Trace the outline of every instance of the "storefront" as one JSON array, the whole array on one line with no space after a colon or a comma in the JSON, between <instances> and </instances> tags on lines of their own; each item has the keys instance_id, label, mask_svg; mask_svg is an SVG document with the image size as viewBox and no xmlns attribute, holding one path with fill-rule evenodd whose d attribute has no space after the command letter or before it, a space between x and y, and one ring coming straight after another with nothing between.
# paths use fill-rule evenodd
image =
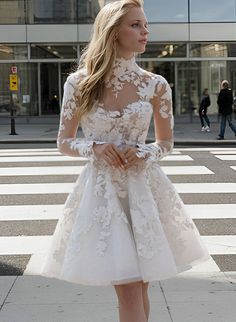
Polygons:
<instances>
[{"instance_id":1,"label":"storefront","mask_svg":"<svg viewBox=\"0 0 236 322\"><path fill-rule=\"evenodd\" d=\"M0 23L2 27L0 33L0 116L9 114L10 93L9 88L9 76L12 66L17 66L18 76L18 90L15 96L18 115L38 116L59 114L63 95L63 85L68 74L76 68L83 47L89 40L88 26L92 27L92 23L100 7L106 1L58 0L0 0ZM218 109L216 102L222 79L228 79L235 95L236 87L236 36L233 31L229 36L227 30L234 30L236 6L234 2L227 0L223 5L229 10L222 12L222 5L219 1L210 1L201 8L199 1L191 0L173 1L170 10L166 10L166 1L158 0L146 0L145 9L150 24L151 36L145 53L137 57L137 61L143 68L164 76L172 86L174 112L175 116L192 115L196 114L203 88L208 88L212 103L208 114L216 114ZM217 30L225 29L220 35ZM207 26L207 33L203 30Z\"/></svg>"}]
</instances>

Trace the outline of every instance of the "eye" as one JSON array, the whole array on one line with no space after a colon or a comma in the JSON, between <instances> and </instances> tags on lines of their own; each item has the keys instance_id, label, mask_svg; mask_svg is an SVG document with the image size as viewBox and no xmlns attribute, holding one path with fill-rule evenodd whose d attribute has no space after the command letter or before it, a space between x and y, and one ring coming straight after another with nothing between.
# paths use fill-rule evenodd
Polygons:
<instances>
[{"instance_id":1,"label":"eye","mask_svg":"<svg viewBox=\"0 0 236 322\"><path fill-rule=\"evenodd\" d=\"M136 23L132 24L132 28L134 26L139 26L139 23Z\"/></svg>"}]
</instances>

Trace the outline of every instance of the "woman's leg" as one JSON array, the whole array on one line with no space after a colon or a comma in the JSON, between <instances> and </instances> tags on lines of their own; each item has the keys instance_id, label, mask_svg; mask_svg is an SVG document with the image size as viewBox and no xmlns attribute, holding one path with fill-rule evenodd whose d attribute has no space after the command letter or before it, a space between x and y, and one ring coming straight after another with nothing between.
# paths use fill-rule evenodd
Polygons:
<instances>
[{"instance_id":1,"label":"woman's leg","mask_svg":"<svg viewBox=\"0 0 236 322\"><path fill-rule=\"evenodd\" d=\"M150 310L150 306L148 294L148 288L149 284L148 282L144 283L143 281L142 285L143 299L144 308L147 320L148 321Z\"/></svg>"},{"instance_id":2,"label":"woman's leg","mask_svg":"<svg viewBox=\"0 0 236 322\"><path fill-rule=\"evenodd\" d=\"M204 114L204 118L208 127L210 127L210 122L208 117L206 113Z\"/></svg>"},{"instance_id":3,"label":"woman's leg","mask_svg":"<svg viewBox=\"0 0 236 322\"><path fill-rule=\"evenodd\" d=\"M114 285L116 293L118 298L119 306L119 314L120 322L147 322L147 319L145 313L143 301L142 288L142 281L141 281L130 283L118 285Z\"/></svg>"},{"instance_id":4,"label":"woman's leg","mask_svg":"<svg viewBox=\"0 0 236 322\"><path fill-rule=\"evenodd\" d=\"M236 136L236 128L232 122L232 114L228 114L230 115L226 115L228 116L226 117L228 121L228 123L231 129L235 134Z\"/></svg>"},{"instance_id":5,"label":"woman's leg","mask_svg":"<svg viewBox=\"0 0 236 322\"><path fill-rule=\"evenodd\" d=\"M204 127L204 122L202 114L202 110L198 109L200 110L198 111L201 124L202 127Z\"/></svg>"}]
</instances>

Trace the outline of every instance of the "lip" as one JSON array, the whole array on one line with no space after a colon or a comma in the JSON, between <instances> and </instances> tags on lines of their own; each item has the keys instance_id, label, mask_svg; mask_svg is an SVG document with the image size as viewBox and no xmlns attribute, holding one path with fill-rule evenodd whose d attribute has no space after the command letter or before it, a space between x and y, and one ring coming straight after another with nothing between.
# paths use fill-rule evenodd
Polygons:
<instances>
[{"instance_id":1,"label":"lip","mask_svg":"<svg viewBox=\"0 0 236 322\"><path fill-rule=\"evenodd\" d=\"M143 39L138 41L141 43L145 43L146 44L147 43L147 39Z\"/></svg>"}]
</instances>

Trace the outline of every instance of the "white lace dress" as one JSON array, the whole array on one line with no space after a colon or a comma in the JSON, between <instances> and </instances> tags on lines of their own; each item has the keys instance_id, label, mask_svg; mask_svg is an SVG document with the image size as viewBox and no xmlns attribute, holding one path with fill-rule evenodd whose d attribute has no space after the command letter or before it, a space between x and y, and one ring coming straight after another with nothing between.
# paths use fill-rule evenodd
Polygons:
<instances>
[{"instance_id":1,"label":"white lace dress","mask_svg":"<svg viewBox=\"0 0 236 322\"><path fill-rule=\"evenodd\" d=\"M59 150L63 154L76 157L84 156L89 159L76 182L72 191L68 196L40 271L40 275L51 277L87 285L113 285L141 280L145 282L170 278L181 272L189 269L200 261L208 260L210 256L200 237L199 233L172 183L160 167L158 161L173 150L173 122L171 90L165 78L146 71L139 67L134 58L129 59L117 58L113 68L107 80L102 102L95 102L92 110L82 117L80 124L85 138L76 138L78 123L74 114L79 107L75 99L79 94L77 85L85 71L75 72L68 77L65 83L57 145ZM137 165L125 170L110 166L94 155L93 142L100 144L112 142L121 148L127 145L138 147L137 156L142 159ZM145 142L152 115L154 120L156 141L147 145Z\"/></svg>"}]
</instances>

